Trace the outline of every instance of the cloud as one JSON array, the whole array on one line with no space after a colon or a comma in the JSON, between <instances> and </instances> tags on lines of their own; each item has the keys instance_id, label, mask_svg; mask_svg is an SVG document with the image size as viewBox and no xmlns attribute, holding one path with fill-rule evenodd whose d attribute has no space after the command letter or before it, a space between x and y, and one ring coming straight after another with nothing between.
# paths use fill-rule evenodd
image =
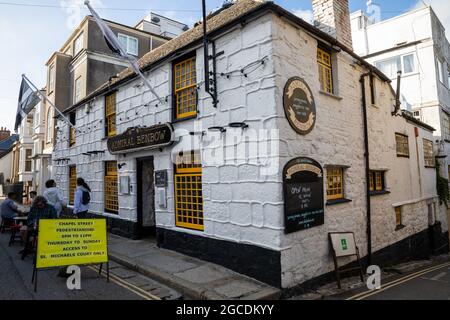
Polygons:
<instances>
[{"instance_id":1,"label":"cloud","mask_svg":"<svg viewBox=\"0 0 450 320\"><path fill-rule=\"evenodd\" d=\"M424 1L427 5L431 5L432 8L440 20L446 30L446 34L448 39L450 39L450 2L447 0L429 0L421 1L423 0L418 0L413 8L414 9L424 7Z\"/></svg>"},{"instance_id":2,"label":"cloud","mask_svg":"<svg viewBox=\"0 0 450 320\"><path fill-rule=\"evenodd\" d=\"M310 10L305 10L299 9L293 11L294 14L302 19L307 22L311 24L313 24L313 12Z\"/></svg>"}]
</instances>

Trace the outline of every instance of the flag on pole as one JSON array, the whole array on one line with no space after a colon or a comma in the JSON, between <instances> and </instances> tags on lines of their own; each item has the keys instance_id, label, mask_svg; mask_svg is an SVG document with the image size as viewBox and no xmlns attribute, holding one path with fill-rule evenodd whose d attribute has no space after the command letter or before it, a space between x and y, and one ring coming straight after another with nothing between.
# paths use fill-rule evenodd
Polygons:
<instances>
[{"instance_id":1,"label":"flag on pole","mask_svg":"<svg viewBox=\"0 0 450 320\"><path fill-rule=\"evenodd\" d=\"M132 55L128 54L121 43L116 35L109 27L105 22L90 5L89 1L85 1L85 5L87 6L98 26L102 32L104 36L106 42L109 48L114 52L121 56L121 58L129 62L131 66L134 71L143 81L150 90L155 97L163 104L164 102L156 93L150 83L145 77L141 71L139 64L136 58Z\"/></svg>"},{"instance_id":2,"label":"flag on pole","mask_svg":"<svg viewBox=\"0 0 450 320\"><path fill-rule=\"evenodd\" d=\"M25 79L26 78L22 77L22 81L20 89L19 96L17 112L16 116L15 129L16 133L21 124L22 120L27 117L27 116L33 109L41 100L38 91L33 90Z\"/></svg>"}]
</instances>

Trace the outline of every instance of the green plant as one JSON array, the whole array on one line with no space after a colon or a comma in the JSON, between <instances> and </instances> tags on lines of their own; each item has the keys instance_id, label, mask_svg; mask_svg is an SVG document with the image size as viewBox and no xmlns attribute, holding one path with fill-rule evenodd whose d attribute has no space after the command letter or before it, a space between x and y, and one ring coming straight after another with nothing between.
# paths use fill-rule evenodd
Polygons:
<instances>
[{"instance_id":1,"label":"green plant","mask_svg":"<svg viewBox=\"0 0 450 320\"><path fill-rule=\"evenodd\" d=\"M438 161L436 163L437 187L437 191L440 201L440 205L444 204L447 208L449 207L448 202L449 204L450 198L449 181L440 175L440 165Z\"/></svg>"}]
</instances>

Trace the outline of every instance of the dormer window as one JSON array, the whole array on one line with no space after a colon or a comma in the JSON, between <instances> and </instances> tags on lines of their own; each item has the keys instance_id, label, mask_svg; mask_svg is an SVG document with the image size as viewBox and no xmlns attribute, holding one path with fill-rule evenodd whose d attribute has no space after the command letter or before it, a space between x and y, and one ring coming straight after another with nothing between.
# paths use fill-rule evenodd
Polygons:
<instances>
[{"instance_id":1,"label":"dormer window","mask_svg":"<svg viewBox=\"0 0 450 320\"><path fill-rule=\"evenodd\" d=\"M129 54L136 56L138 56L138 40L137 38L122 34L119 34L118 37L119 40L126 51Z\"/></svg>"}]
</instances>

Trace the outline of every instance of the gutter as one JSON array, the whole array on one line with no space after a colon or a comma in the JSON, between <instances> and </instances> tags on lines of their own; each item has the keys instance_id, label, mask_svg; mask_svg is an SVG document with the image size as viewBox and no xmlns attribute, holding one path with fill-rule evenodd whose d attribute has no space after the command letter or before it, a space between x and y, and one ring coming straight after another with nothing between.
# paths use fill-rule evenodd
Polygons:
<instances>
[{"instance_id":1,"label":"gutter","mask_svg":"<svg viewBox=\"0 0 450 320\"><path fill-rule=\"evenodd\" d=\"M371 214L371 206L370 183L370 153L369 146L368 123L367 108L366 91L365 78L372 75L371 71L368 73L362 74L360 79L362 96L362 104L363 120L364 134L365 156L365 163L366 185L366 209L367 215L366 219L367 229L366 228L367 236L367 263L370 267L372 260L372 237Z\"/></svg>"}]
</instances>

